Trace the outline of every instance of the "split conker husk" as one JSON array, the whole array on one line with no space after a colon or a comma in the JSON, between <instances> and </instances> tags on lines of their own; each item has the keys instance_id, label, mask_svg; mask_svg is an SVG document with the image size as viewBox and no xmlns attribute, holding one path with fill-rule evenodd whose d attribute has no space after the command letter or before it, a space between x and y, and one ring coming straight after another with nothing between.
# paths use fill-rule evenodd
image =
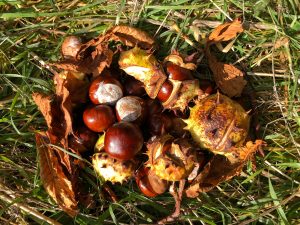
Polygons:
<instances>
[{"instance_id":1,"label":"split conker husk","mask_svg":"<svg viewBox=\"0 0 300 225\"><path fill-rule=\"evenodd\" d=\"M121 160L127 160L131 159L142 149L143 143L143 136L141 130L135 125L129 122L122 122L115 124L109 128L105 134L104 143L104 148L107 153L112 157Z\"/></svg>"},{"instance_id":2,"label":"split conker husk","mask_svg":"<svg viewBox=\"0 0 300 225\"><path fill-rule=\"evenodd\" d=\"M92 163L94 168L98 175L100 175L105 181L109 181L113 183L118 183L116 182L122 183L127 180L131 177L133 176L135 164L133 161L129 161L119 160L112 158L105 152L104 151L100 151L100 152L94 154L92 158Z\"/></svg>"}]
</instances>

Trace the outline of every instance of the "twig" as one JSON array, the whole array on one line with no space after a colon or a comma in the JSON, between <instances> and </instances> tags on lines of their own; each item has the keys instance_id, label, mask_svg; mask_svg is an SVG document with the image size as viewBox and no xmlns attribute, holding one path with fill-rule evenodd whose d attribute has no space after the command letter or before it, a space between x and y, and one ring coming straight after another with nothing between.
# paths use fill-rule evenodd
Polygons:
<instances>
[{"instance_id":1,"label":"twig","mask_svg":"<svg viewBox=\"0 0 300 225\"><path fill-rule=\"evenodd\" d=\"M300 183L299 181L293 179L279 170L279 169L272 165L269 161L265 160L264 159L264 163L272 169L284 177L293 182L299 185Z\"/></svg>"},{"instance_id":2,"label":"twig","mask_svg":"<svg viewBox=\"0 0 300 225\"><path fill-rule=\"evenodd\" d=\"M104 190L108 193L114 203L118 202L118 198L117 197L111 188L106 184L103 185Z\"/></svg>"},{"instance_id":3,"label":"twig","mask_svg":"<svg viewBox=\"0 0 300 225\"><path fill-rule=\"evenodd\" d=\"M171 185L169 190L170 194L174 197L175 203L175 211L170 215L163 219L158 222L158 224L164 224L166 223L175 221L180 215L181 206L182 196L185 184L185 179L179 181L179 187L177 191L176 190L175 182Z\"/></svg>"}]
</instances>

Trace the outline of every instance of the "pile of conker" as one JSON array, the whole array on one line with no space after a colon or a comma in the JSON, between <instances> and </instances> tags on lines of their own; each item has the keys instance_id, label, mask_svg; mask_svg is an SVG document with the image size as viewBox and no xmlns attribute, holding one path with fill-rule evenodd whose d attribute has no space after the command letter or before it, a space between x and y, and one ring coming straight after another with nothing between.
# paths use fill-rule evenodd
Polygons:
<instances>
[{"instance_id":1,"label":"pile of conker","mask_svg":"<svg viewBox=\"0 0 300 225\"><path fill-rule=\"evenodd\" d=\"M82 153L93 150L92 163L95 170L102 179L114 183L122 183L133 177L142 193L150 198L166 192L170 182L185 179L190 180L194 170L205 162L204 156L199 149L204 148L218 154L226 154L229 148L243 142L248 132L249 119L243 108L233 101L220 94L211 95L213 91L212 82L196 79L193 74L193 70L172 61L167 61L161 64L152 56L148 56L144 50L134 48L121 54L119 61L120 68L106 69L96 77L90 80L88 103L80 113L83 123L74 129L74 133L69 139L70 147ZM67 50L66 57L76 58L77 53ZM63 46L69 46L65 42ZM200 93L204 95L200 99ZM74 45L78 46L76 40ZM198 96L198 101L194 101Z\"/></svg>"}]
</instances>

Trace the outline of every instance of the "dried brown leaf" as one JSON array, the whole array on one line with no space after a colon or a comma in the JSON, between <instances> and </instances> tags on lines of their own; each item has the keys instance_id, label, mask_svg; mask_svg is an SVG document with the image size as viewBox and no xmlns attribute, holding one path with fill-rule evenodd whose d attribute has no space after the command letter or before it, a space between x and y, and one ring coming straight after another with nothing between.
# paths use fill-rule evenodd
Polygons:
<instances>
[{"instance_id":1,"label":"dried brown leaf","mask_svg":"<svg viewBox=\"0 0 300 225\"><path fill-rule=\"evenodd\" d=\"M49 129L53 129L52 125L53 121L53 118L51 112L51 106L52 98L51 96L40 93L34 93L33 92L32 97L35 103L36 104L43 115L46 121L47 125Z\"/></svg>"},{"instance_id":2,"label":"dried brown leaf","mask_svg":"<svg viewBox=\"0 0 300 225\"><path fill-rule=\"evenodd\" d=\"M217 85L223 93L230 97L233 97L240 96L247 82L244 78L244 73L234 66L230 64L226 64L218 61L216 57L210 53L209 48L207 50L207 55L209 66L213 73L214 77L214 79Z\"/></svg>"},{"instance_id":3,"label":"dried brown leaf","mask_svg":"<svg viewBox=\"0 0 300 225\"><path fill-rule=\"evenodd\" d=\"M185 192L187 197L194 198L198 196L202 192L206 192L212 189L222 182L229 180L240 173L242 169L245 164L253 154L255 152L264 145L263 140L256 140L255 143L248 141L244 147L236 148L231 149L233 154L226 156L216 155L212 158L210 162L206 164L204 168L193 181L193 183L187 188Z\"/></svg>"},{"instance_id":4,"label":"dried brown leaf","mask_svg":"<svg viewBox=\"0 0 300 225\"><path fill-rule=\"evenodd\" d=\"M59 159L56 154L56 150L49 146L50 140L47 133L36 133L36 141L39 161L40 167L40 176L43 183L44 187L48 193L53 199L66 213L72 217L76 216L78 212L77 206L77 202L75 196L74 188L71 182L64 172L62 165L59 163Z\"/></svg>"},{"instance_id":5,"label":"dried brown leaf","mask_svg":"<svg viewBox=\"0 0 300 225\"><path fill-rule=\"evenodd\" d=\"M149 49L153 48L155 43L153 38L151 37L145 32L137 28L132 27L128 26L124 26L120 25L122 26L116 26L109 30L107 34L111 34L110 39L111 40L119 41L123 43L124 45L131 46L131 47L138 46L141 48L145 49Z\"/></svg>"},{"instance_id":6,"label":"dried brown leaf","mask_svg":"<svg viewBox=\"0 0 300 225\"><path fill-rule=\"evenodd\" d=\"M80 53L85 55L85 57L83 57L79 60L78 61L70 60L65 60L58 63L54 63L50 65L52 65L59 69L76 72L81 72L86 74L90 74L92 73L94 77L95 77L101 74L101 73L105 68L110 67L114 53L108 48L107 43L103 43L105 44L100 44L96 46L94 50L90 53L88 54L84 53ZM87 52L90 49L86 49ZM91 45L94 43L90 43Z\"/></svg>"},{"instance_id":7,"label":"dried brown leaf","mask_svg":"<svg viewBox=\"0 0 300 225\"><path fill-rule=\"evenodd\" d=\"M68 136L72 131L73 123L72 119L73 109L74 105L85 102L87 94L88 89L88 85L85 80L81 80L76 78L74 73L70 72L62 72L54 76L55 88L56 93L51 96L47 96L43 94L37 93L33 93L33 98L45 118L48 127L51 134L51 143L62 147L66 149L68 148ZM72 173L72 169L69 155L59 150L58 154L60 157L60 161L66 168L71 175Z\"/></svg>"},{"instance_id":8,"label":"dried brown leaf","mask_svg":"<svg viewBox=\"0 0 300 225\"><path fill-rule=\"evenodd\" d=\"M236 37L239 32L240 34L244 30L240 19L238 18L230 22L228 22L220 25L214 29L210 35L209 34L208 40L210 43L214 43L218 42L227 41L232 39Z\"/></svg>"}]
</instances>

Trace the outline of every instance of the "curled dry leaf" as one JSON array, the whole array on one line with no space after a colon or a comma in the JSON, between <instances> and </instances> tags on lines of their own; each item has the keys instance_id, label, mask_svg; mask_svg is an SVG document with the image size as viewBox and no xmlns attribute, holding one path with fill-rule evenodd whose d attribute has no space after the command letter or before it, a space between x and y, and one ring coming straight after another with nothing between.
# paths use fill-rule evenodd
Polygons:
<instances>
[{"instance_id":1,"label":"curled dry leaf","mask_svg":"<svg viewBox=\"0 0 300 225\"><path fill-rule=\"evenodd\" d=\"M78 54L80 54L84 55L78 60L74 60L70 59L62 61L58 63L54 63L50 65L52 65L59 69L76 72L80 72L88 74L92 73L94 77L99 75L106 68L110 66L114 53L108 47L108 43L100 43L99 45L95 46L93 51L90 52L90 48L87 48L91 46L89 46L84 50L87 52L82 53L82 51ZM90 43L92 47L92 43Z\"/></svg>"},{"instance_id":2,"label":"curled dry leaf","mask_svg":"<svg viewBox=\"0 0 300 225\"><path fill-rule=\"evenodd\" d=\"M39 93L35 93L32 95L33 99L39 108L45 119L48 127L48 131L51 135L51 143L62 147L66 149L68 148L68 136L72 131L72 116L73 106L79 103L86 101L86 99L88 88L88 84L83 80L77 79L78 75L71 72L62 72L54 76L55 89L56 93L51 96L47 96L43 94ZM60 161L66 168L71 175L74 171L72 169L69 155L59 150L58 154L60 157Z\"/></svg>"},{"instance_id":3,"label":"curled dry leaf","mask_svg":"<svg viewBox=\"0 0 300 225\"><path fill-rule=\"evenodd\" d=\"M230 97L233 97L240 96L247 82L244 78L244 73L234 66L230 64L226 64L218 61L216 57L211 53L210 52L208 47L207 51L207 55L209 66L211 70L213 73L214 79L217 85L223 93Z\"/></svg>"},{"instance_id":4,"label":"curled dry leaf","mask_svg":"<svg viewBox=\"0 0 300 225\"><path fill-rule=\"evenodd\" d=\"M218 42L227 41L232 39L236 37L238 33L240 33L244 31L241 20L238 18L230 22L228 22L220 25L214 29L210 35L209 34L208 40L210 43L214 43Z\"/></svg>"},{"instance_id":5,"label":"curled dry leaf","mask_svg":"<svg viewBox=\"0 0 300 225\"><path fill-rule=\"evenodd\" d=\"M245 164L253 153L260 149L264 144L262 140L256 140L255 143L251 142L247 142L245 146L237 148L233 147L232 152L236 152L235 157L231 156L229 158L220 155L216 155L211 159L209 163L206 164L204 168L193 181L191 185L185 190L186 197L194 198L198 196L200 192L205 192L209 191L215 187L220 183L226 181L239 174Z\"/></svg>"},{"instance_id":6,"label":"curled dry leaf","mask_svg":"<svg viewBox=\"0 0 300 225\"><path fill-rule=\"evenodd\" d=\"M144 49L152 49L154 46L154 39L151 37L145 32L137 28L132 27L128 26L124 26L120 25L121 26L116 26L109 30L107 34L111 34L110 40L120 41L121 42L125 45L133 47L138 46Z\"/></svg>"},{"instance_id":7,"label":"curled dry leaf","mask_svg":"<svg viewBox=\"0 0 300 225\"><path fill-rule=\"evenodd\" d=\"M77 202L75 196L74 188L71 182L64 172L63 168L59 161L59 157L56 155L57 151L48 145L50 142L49 133L36 133L36 142L40 167L40 176L43 183L44 187L48 193L53 199L66 213L72 217L76 216L78 212L77 207Z\"/></svg>"}]
</instances>

